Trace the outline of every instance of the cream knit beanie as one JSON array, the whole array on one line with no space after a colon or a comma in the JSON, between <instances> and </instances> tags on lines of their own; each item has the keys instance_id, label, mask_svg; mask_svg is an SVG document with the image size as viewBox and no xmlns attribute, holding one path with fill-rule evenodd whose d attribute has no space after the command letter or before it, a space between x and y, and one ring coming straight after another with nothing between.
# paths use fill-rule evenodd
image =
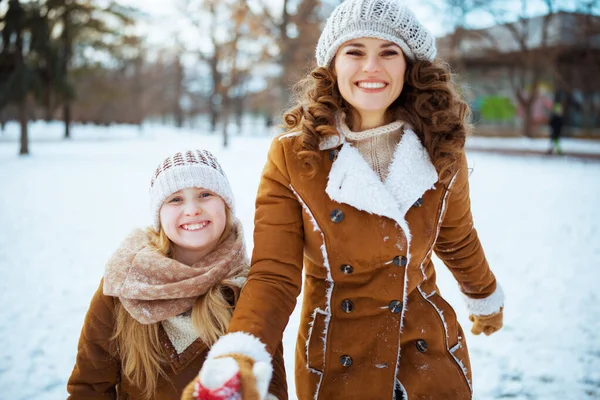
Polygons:
<instances>
[{"instance_id":1,"label":"cream knit beanie","mask_svg":"<svg viewBox=\"0 0 600 400\"><path fill-rule=\"evenodd\" d=\"M403 51L408 60L412 62L419 60L434 61L436 53L435 40L432 34L425 27L421 25L412 12L406 6L400 5L399 0L347 0L336 7L328 19L318 42L316 50L316 57L318 66L325 67L329 64L340 46L347 41L363 37L376 38L389 41L398 45Z\"/></svg>"},{"instance_id":2,"label":"cream knit beanie","mask_svg":"<svg viewBox=\"0 0 600 400\"><path fill-rule=\"evenodd\" d=\"M226 176L216 158L209 152L205 150L190 150L183 152L178 152L167 158L158 166L152 178L150 188L150 205L153 218L153 226L158 231L160 227L159 212L162 205L168 196L182 189L194 187L208 189L221 197L233 213L234 209L234 200L232 191Z\"/></svg>"}]
</instances>

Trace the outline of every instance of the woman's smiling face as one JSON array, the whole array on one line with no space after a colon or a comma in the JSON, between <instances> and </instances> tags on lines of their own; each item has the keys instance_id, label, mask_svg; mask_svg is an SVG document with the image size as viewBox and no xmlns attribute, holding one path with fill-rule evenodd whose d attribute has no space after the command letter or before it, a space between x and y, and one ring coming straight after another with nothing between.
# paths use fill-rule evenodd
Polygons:
<instances>
[{"instance_id":1,"label":"woman's smiling face","mask_svg":"<svg viewBox=\"0 0 600 400\"><path fill-rule=\"evenodd\" d=\"M402 51L399 46L391 42L375 38L359 38L345 43L340 47L335 56L334 67L337 78L337 85L342 96L360 115L362 122L361 130L383 125L386 110L398 97L402 91L407 64Z\"/></svg>"}]
</instances>

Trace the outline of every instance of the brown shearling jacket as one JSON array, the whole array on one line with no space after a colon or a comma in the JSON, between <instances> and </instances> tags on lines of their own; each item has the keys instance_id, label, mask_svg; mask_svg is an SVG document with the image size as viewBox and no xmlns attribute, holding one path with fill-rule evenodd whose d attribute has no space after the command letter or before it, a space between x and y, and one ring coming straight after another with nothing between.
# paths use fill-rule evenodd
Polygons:
<instances>
[{"instance_id":1,"label":"brown shearling jacket","mask_svg":"<svg viewBox=\"0 0 600 400\"><path fill-rule=\"evenodd\" d=\"M293 148L295 132L273 139L257 195L253 253L251 270L229 327L229 332L244 331L260 339L272 355L276 351L298 295L303 291L302 310L296 350L296 387L299 400L318 399L470 399L472 395L471 370L465 338L453 309L440 295L431 256L434 251L449 268L459 284L471 314L484 315L498 311L503 304L503 293L489 267L472 221L466 160L463 153L458 171L448 185L439 184L436 170L416 134L406 129L396 149L387 179L383 183L352 145L337 138L323 139L316 177L308 180Z\"/></svg>"}]
</instances>

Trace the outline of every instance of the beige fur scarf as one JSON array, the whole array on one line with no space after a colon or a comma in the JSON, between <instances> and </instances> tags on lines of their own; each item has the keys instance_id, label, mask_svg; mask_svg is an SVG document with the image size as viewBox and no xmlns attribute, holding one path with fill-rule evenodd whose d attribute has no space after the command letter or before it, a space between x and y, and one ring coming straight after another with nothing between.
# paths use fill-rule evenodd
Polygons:
<instances>
[{"instance_id":1,"label":"beige fur scarf","mask_svg":"<svg viewBox=\"0 0 600 400\"><path fill-rule=\"evenodd\" d=\"M249 263L244 243L242 225L236 218L231 233L227 239L201 261L191 266L186 265L160 254L151 244L147 231L139 229L127 237L109 260L105 270L103 291L105 295L117 297L132 317L142 324L156 323L183 313L191 309L199 296L204 294L214 285L225 280L239 281L244 279L248 273Z\"/></svg>"}]
</instances>

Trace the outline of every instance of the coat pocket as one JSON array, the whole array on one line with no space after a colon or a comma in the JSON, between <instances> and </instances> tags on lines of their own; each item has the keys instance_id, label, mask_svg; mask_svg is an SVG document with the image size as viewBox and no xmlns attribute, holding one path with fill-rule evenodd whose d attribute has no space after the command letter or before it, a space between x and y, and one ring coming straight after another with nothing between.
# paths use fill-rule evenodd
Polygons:
<instances>
[{"instance_id":1,"label":"coat pocket","mask_svg":"<svg viewBox=\"0 0 600 400\"><path fill-rule=\"evenodd\" d=\"M441 319L446 335L446 348L449 350L456 346L459 342L459 334L457 318L454 309L436 292L430 296L427 300L433 305Z\"/></svg>"},{"instance_id":2,"label":"coat pocket","mask_svg":"<svg viewBox=\"0 0 600 400\"><path fill-rule=\"evenodd\" d=\"M307 367L314 372L322 373L324 369L325 359L325 349L327 336L326 333L328 314L320 309L318 308L313 311L313 316L312 321L309 326L308 336L306 346L306 351Z\"/></svg>"},{"instance_id":3,"label":"coat pocket","mask_svg":"<svg viewBox=\"0 0 600 400\"><path fill-rule=\"evenodd\" d=\"M445 332L446 344L446 349L451 357L455 365L459 371L470 391L472 394L470 366L470 362L463 331L458 322L454 309L436 291L426 297L421 290L421 294L429 304L431 304L439 316Z\"/></svg>"}]
</instances>

